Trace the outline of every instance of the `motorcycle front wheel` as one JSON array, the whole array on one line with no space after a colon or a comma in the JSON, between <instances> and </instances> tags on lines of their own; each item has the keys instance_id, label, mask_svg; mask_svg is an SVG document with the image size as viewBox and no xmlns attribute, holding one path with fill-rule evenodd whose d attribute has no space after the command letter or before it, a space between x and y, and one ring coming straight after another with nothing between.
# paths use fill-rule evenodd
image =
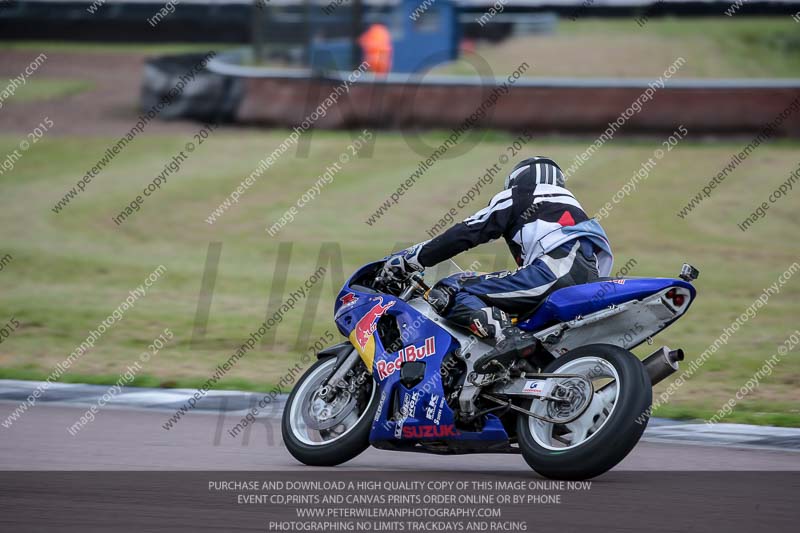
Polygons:
<instances>
[{"instance_id":1,"label":"motorcycle front wheel","mask_svg":"<svg viewBox=\"0 0 800 533\"><path fill-rule=\"evenodd\" d=\"M330 357L319 360L306 371L291 392L284 409L282 420L282 434L284 443L291 455L304 464L314 466L334 466L349 461L364 451L369 445L369 434L377 406L377 388L371 376L364 373L363 363L358 362L361 372L354 373L368 377L361 383L348 383L349 387L341 388L332 400L326 402L321 395L324 381L336 370L336 357Z\"/></svg>"},{"instance_id":2,"label":"motorcycle front wheel","mask_svg":"<svg viewBox=\"0 0 800 533\"><path fill-rule=\"evenodd\" d=\"M519 444L525 461L538 473L548 478L571 480L589 479L608 471L624 459L638 442L647 425L652 399L652 385L643 364L630 352L614 345L595 344L577 348L556 359L544 369L545 373L579 374L592 381L594 389L592 401L580 417L568 424L553 424L531 417L520 415L517 422ZM526 407L532 412L554 418L554 410L562 410L569 407L554 402L535 399Z\"/></svg>"}]
</instances>

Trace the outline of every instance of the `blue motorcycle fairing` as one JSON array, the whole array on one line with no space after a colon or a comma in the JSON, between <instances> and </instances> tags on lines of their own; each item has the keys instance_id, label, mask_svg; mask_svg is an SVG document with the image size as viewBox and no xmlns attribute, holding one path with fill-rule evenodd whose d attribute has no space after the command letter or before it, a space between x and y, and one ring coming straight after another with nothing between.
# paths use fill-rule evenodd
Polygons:
<instances>
[{"instance_id":1,"label":"blue motorcycle fairing","mask_svg":"<svg viewBox=\"0 0 800 533\"><path fill-rule=\"evenodd\" d=\"M697 290L691 284L679 279L663 278L616 278L612 280L607 280L566 287L555 291L541 304L533 315L519 324L519 328L528 331L535 331L556 323L569 321L579 316L584 316L611 306L634 300L639 300L671 287L681 287L690 291L689 306L694 299Z\"/></svg>"},{"instance_id":2,"label":"blue motorcycle fairing","mask_svg":"<svg viewBox=\"0 0 800 533\"><path fill-rule=\"evenodd\" d=\"M379 340L376 346L373 372L380 394L379 406L374 419L370 435L370 442L374 444L383 441L444 441L488 441L507 442L508 435L499 419L491 414L485 418L482 432L466 432L455 429L455 416L445 399L440 370L446 355L459 347L459 343L446 331L403 301L398 301L386 313L396 317L401 332L413 332L403 342L403 348L394 352L387 352ZM405 387L400 381L400 362L413 361L425 362L424 378L412 388ZM401 414L393 421L395 411Z\"/></svg>"},{"instance_id":3,"label":"blue motorcycle fairing","mask_svg":"<svg viewBox=\"0 0 800 533\"><path fill-rule=\"evenodd\" d=\"M356 286L355 281L365 275L370 270L375 270L382 261L369 263L361 267L348 278L338 294L334 303L334 317L338 320L339 316L344 314L344 310L350 310L368 303L369 298L382 295L363 286ZM386 295L387 299L390 296Z\"/></svg>"},{"instance_id":4,"label":"blue motorcycle fairing","mask_svg":"<svg viewBox=\"0 0 800 533\"><path fill-rule=\"evenodd\" d=\"M335 322L341 333L349 337L360 320L379 304L386 310L380 315L394 318L401 333L401 348L389 352L377 332L372 332L374 355L372 367L374 382L378 388L379 402L370 434L370 442L401 441L412 442L429 440L438 441L487 441L508 442L508 435L499 419L491 414L485 417L483 430L477 433L456 430L454 413L445 400L440 370L445 356L459 347L458 341L448 332L404 301L387 294L378 294L351 282L372 265L367 265L351 277L337 297L335 305ZM408 361L418 361L426 363L423 379L410 389L400 382L400 365ZM402 415L393 420L396 411Z\"/></svg>"}]
</instances>

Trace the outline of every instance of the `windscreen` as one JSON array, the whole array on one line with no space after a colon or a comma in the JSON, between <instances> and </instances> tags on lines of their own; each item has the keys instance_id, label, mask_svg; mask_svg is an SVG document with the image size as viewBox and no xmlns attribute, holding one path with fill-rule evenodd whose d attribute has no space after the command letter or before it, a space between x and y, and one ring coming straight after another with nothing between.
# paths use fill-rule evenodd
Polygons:
<instances>
[{"instance_id":1,"label":"windscreen","mask_svg":"<svg viewBox=\"0 0 800 533\"><path fill-rule=\"evenodd\" d=\"M452 259L443 262L433 267L426 268L424 275L425 282L429 285L432 286L441 279L456 274L462 273L463 271Z\"/></svg>"}]
</instances>

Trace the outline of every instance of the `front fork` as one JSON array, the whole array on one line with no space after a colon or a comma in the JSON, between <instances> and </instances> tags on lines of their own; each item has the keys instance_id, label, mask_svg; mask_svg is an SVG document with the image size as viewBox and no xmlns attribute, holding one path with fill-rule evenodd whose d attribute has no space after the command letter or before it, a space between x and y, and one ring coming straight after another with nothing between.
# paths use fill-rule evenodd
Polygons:
<instances>
[{"instance_id":1,"label":"front fork","mask_svg":"<svg viewBox=\"0 0 800 533\"><path fill-rule=\"evenodd\" d=\"M321 387L319 392L320 396L324 401L329 402L335 398L337 388L342 388L346 387L345 377L349 371L353 370L360 358L359 354L354 347L350 352L341 362L336 368L334 372L327 378Z\"/></svg>"}]
</instances>

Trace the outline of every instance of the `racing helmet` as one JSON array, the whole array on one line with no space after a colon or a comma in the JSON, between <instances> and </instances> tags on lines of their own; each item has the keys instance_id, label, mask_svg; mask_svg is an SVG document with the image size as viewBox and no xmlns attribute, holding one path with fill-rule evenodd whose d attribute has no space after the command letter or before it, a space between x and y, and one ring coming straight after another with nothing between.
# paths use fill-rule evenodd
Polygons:
<instances>
[{"instance_id":1,"label":"racing helmet","mask_svg":"<svg viewBox=\"0 0 800 533\"><path fill-rule=\"evenodd\" d=\"M539 184L548 184L563 187L565 186L565 176L562 170L552 159L541 156L537 156L520 161L505 179L504 189L508 189L514 186L520 185L524 185L532 187Z\"/></svg>"}]
</instances>

